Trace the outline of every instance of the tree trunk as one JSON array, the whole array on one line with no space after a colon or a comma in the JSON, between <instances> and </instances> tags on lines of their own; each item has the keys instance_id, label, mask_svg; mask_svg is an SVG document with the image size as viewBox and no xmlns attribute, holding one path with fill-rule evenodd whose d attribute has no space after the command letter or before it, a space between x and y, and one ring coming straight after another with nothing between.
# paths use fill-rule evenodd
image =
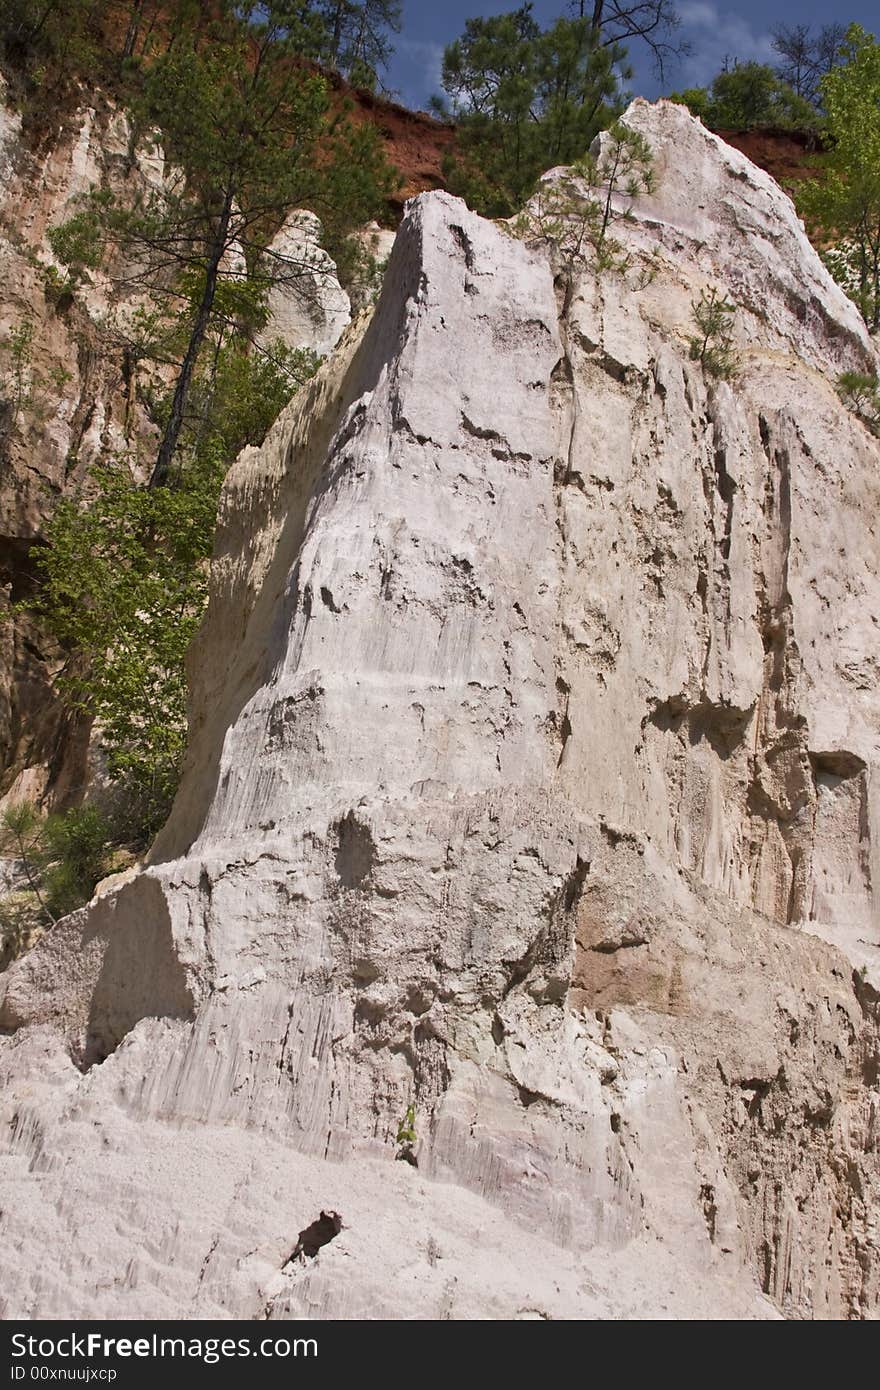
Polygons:
<instances>
[{"instance_id":1,"label":"tree trunk","mask_svg":"<svg viewBox=\"0 0 880 1390\"><path fill-rule=\"evenodd\" d=\"M144 5L144 0L136 0L132 7L122 53L123 60L133 55L137 41Z\"/></svg>"},{"instance_id":2,"label":"tree trunk","mask_svg":"<svg viewBox=\"0 0 880 1390\"><path fill-rule=\"evenodd\" d=\"M48 19L59 7L58 0L50 0L39 19L28 35L29 41L32 42L40 35ZM23 26L19 26L20 33Z\"/></svg>"},{"instance_id":3,"label":"tree trunk","mask_svg":"<svg viewBox=\"0 0 880 1390\"><path fill-rule=\"evenodd\" d=\"M183 424L186 405L198 356L209 326L218 280L221 261L226 250L233 200L231 192L226 196L206 269L205 287L180 370L168 419L149 483L150 489L166 485L170 475L171 465Z\"/></svg>"},{"instance_id":4,"label":"tree trunk","mask_svg":"<svg viewBox=\"0 0 880 1390\"><path fill-rule=\"evenodd\" d=\"M344 5L343 0L338 0L335 11L331 53L334 63L338 63L340 49L341 45L343 14Z\"/></svg>"}]
</instances>

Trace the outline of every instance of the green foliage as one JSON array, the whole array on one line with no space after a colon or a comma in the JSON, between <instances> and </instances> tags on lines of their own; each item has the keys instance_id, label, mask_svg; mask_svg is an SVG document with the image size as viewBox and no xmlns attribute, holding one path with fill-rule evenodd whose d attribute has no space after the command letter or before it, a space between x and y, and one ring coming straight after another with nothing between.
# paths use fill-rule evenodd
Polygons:
<instances>
[{"instance_id":1,"label":"green foliage","mask_svg":"<svg viewBox=\"0 0 880 1390\"><path fill-rule=\"evenodd\" d=\"M0 362L4 363L0 379L5 406L0 437L7 435L17 426L40 424L50 412L52 399L57 399L70 379L70 373L60 364L53 364L45 375L34 363L34 323L27 317L12 326L6 338L0 345ZM47 284L45 293L51 294Z\"/></svg>"},{"instance_id":2,"label":"green foliage","mask_svg":"<svg viewBox=\"0 0 880 1390\"><path fill-rule=\"evenodd\" d=\"M734 376L738 368L737 356L733 344L733 329L735 305L713 287L709 291L701 290L699 299L692 302L691 307L694 321L698 331L689 341L689 353L691 360L699 361L704 370L713 378L728 379Z\"/></svg>"},{"instance_id":3,"label":"green foliage","mask_svg":"<svg viewBox=\"0 0 880 1390\"><path fill-rule=\"evenodd\" d=\"M671 95L671 99L685 105L711 129L750 129L756 127L814 130L818 123L816 109L778 76L770 66L748 61L716 74L709 89L693 88Z\"/></svg>"},{"instance_id":4,"label":"green foliage","mask_svg":"<svg viewBox=\"0 0 880 1390\"><path fill-rule=\"evenodd\" d=\"M76 72L92 72L100 53L100 21L109 6L99 0L4 0L0 10L0 63L25 97L43 94L47 85L60 86Z\"/></svg>"},{"instance_id":5,"label":"green foliage","mask_svg":"<svg viewBox=\"0 0 880 1390\"><path fill-rule=\"evenodd\" d=\"M621 123L616 123L601 137L597 154L591 153L548 183L542 184L513 226L517 234L528 241L545 240L554 247L570 295L575 268L580 263L590 263L596 273L627 270L631 258L611 232L615 218L631 218L631 202L654 187L653 154L645 138ZM618 207L622 198L628 199L626 207Z\"/></svg>"},{"instance_id":6,"label":"green foliage","mask_svg":"<svg viewBox=\"0 0 880 1390\"><path fill-rule=\"evenodd\" d=\"M704 125L711 128L712 120L710 113L712 103L708 88L687 88L670 94L671 101L687 106L691 113L702 121Z\"/></svg>"},{"instance_id":7,"label":"green foliage","mask_svg":"<svg viewBox=\"0 0 880 1390\"><path fill-rule=\"evenodd\" d=\"M60 311L69 306L72 301L76 286L75 278L71 275L62 275L55 266L49 265L42 267L42 274L45 296L47 301Z\"/></svg>"},{"instance_id":8,"label":"green foliage","mask_svg":"<svg viewBox=\"0 0 880 1390\"><path fill-rule=\"evenodd\" d=\"M820 239L837 243L823 256L832 274L855 301L872 331L880 330L880 43L857 25L850 25L840 51L842 62L822 79L821 88L826 115L826 127L831 146L821 178L804 182L799 189L798 208Z\"/></svg>"},{"instance_id":9,"label":"green foliage","mask_svg":"<svg viewBox=\"0 0 880 1390\"><path fill-rule=\"evenodd\" d=\"M876 374L866 374L849 371L840 375L837 381L837 391L844 404L875 434L880 436L880 388Z\"/></svg>"},{"instance_id":10,"label":"green foliage","mask_svg":"<svg viewBox=\"0 0 880 1390\"><path fill-rule=\"evenodd\" d=\"M131 198L131 190L93 189L47 237L54 257L66 270L40 265L47 300L63 311L81 283L99 270L131 293L123 302L141 306L100 326L125 365L130 400L140 399L162 434L157 456L102 461L76 496L61 499L35 557L41 587L31 605L71 655L56 680L70 705L98 720L109 775L120 790L121 834L145 842L166 815L177 784L186 736L185 652L204 610L218 495L225 471L244 445L258 445L280 410L318 365L315 356L266 340L268 297L275 288L309 283L318 257L310 250L279 252L275 237L292 208L311 207L323 221L324 243L344 273L358 274L368 257L350 233L380 213L399 180L385 160L380 132L330 103L330 86L311 60L328 60L371 84L390 53L389 36L400 26L397 0L277 0L255 5L189 0L132 0L124 33L116 0L7 0L0 12L0 62L21 76L16 90L38 119L66 85L112 73L111 89L129 113L135 142L156 138L179 177ZM39 408L43 383L33 368L33 327L25 320L0 345L6 399L4 427ZM58 864L72 864L73 846L54 853ZM40 828L41 844L56 832L48 822ZM64 896L56 873L53 902ZM147 469L151 486L134 486Z\"/></svg>"},{"instance_id":11,"label":"green foliage","mask_svg":"<svg viewBox=\"0 0 880 1390\"><path fill-rule=\"evenodd\" d=\"M110 844L111 833L109 824L103 813L93 806L89 805L71 809L64 813L48 817L44 824L42 836L42 874L47 905L57 918L89 901L97 882L109 872L111 851Z\"/></svg>"},{"instance_id":12,"label":"green foliage","mask_svg":"<svg viewBox=\"0 0 880 1390\"><path fill-rule=\"evenodd\" d=\"M63 264L69 266L80 278L85 270L92 270L98 267L102 258L102 235L101 212L111 205L110 194L104 191L96 190L90 197L87 203L64 223L47 229L46 237L49 246L56 258Z\"/></svg>"},{"instance_id":13,"label":"green foliage","mask_svg":"<svg viewBox=\"0 0 880 1390\"><path fill-rule=\"evenodd\" d=\"M401 0L278 0L271 4L241 4L223 0L207 5L191 0L133 0L123 8L114 0L5 0L0 10L0 61L17 76L24 76L33 95L50 85L56 88L81 76L132 79L166 42L162 30L176 38L193 30L208 35L220 24L255 33L268 16L283 27L293 49L300 55L339 69L355 84L374 88L393 53L391 35L401 32ZM120 25L120 9L128 10L127 22Z\"/></svg>"},{"instance_id":14,"label":"green foliage","mask_svg":"<svg viewBox=\"0 0 880 1390\"><path fill-rule=\"evenodd\" d=\"M35 382L32 366L34 329L32 320L26 317L11 328L3 347L7 363L6 374L6 386L14 422L22 411L32 402Z\"/></svg>"},{"instance_id":15,"label":"green foliage","mask_svg":"<svg viewBox=\"0 0 880 1390\"><path fill-rule=\"evenodd\" d=\"M202 456L208 450L221 459L223 471L246 445L258 446L285 405L317 370L321 358L308 349L289 349L280 339L247 350L240 338L232 337L218 354L213 374L198 383L193 396L193 419L199 438L199 449Z\"/></svg>"},{"instance_id":16,"label":"green foliage","mask_svg":"<svg viewBox=\"0 0 880 1390\"><path fill-rule=\"evenodd\" d=\"M508 216L521 206L531 192L539 175L550 167L581 159L598 131L611 123L621 109L618 90L623 51L615 44L603 44L587 19L560 19L543 32L533 17L531 4L493 18L468 20L463 35L445 50L442 83L450 103L434 102L439 112L458 122L460 151L445 168L451 190L465 197L471 205L488 216Z\"/></svg>"},{"instance_id":17,"label":"green foliage","mask_svg":"<svg viewBox=\"0 0 880 1390\"><path fill-rule=\"evenodd\" d=\"M46 543L35 556L42 583L33 604L47 626L74 655L56 682L70 704L99 721L110 777L125 794L126 832L134 840L147 841L167 815L178 782L186 739L186 651L204 612L218 496L225 470L244 445L259 444L284 404L314 371L317 360L311 353L294 352L277 343L251 354L240 339L234 336L216 343L210 369L197 377L184 426L184 445L175 474L166 487L134 487L129 470L121 466L96 468L82 497L61 499L47 530Z\"/></svg>"},{"instance_id":18,"label":"green foliage","mask_svg":"<svg viewBox=\"0 0 880 1390\"><path fill-rule=\"evenodd\" d=\"M18 803L7 808L0 819L0 846L21 861L30 892L46 925L52 924L60 917L89 901L97 882L109 871L111 854L109 825L102 813L94 806L83 806L43 819L30 804Z\"/></svg>"},{"instance_id":19,"label":"green foliage","mask_svg":"<svg viewBox=\"0 0 880 1390\"><path fill-rule=\"evenodd\" d=\"M0 845L6 854L10 854L21 861L31 893L46 924L56 921L41 892L41 876L37 859L39 850L42 822L35 808L27 803L15 803L6 808L0 818Z\"/></svg>"},{"instance_id":20,"label":"green foliage","mask_svg":"<svg viewBox=\"0 0 880 1390\"><path fill-rule=\"evenodd\" d=\"M414 1104L408 1104L404 1117L399 1121L396 1140L397 1145L404 1151L400 1156L408 1155L412 1147L417 1141L415 1126L416 1113Z\"/></svg>"},{"instance_id":21,"label":"green foliage","mask_svg":"<svg viewBox=\"0 0 880 1390\"><path fill-rule=\"evenodd\" d=\"M176 785L186 738L184 657L205 605L207 579L203 562L210 549L219 480L207 469L187 478L185 486L152 490L133 488L128 473L104 467L93 472L94 495L88 502L62 498L48 529L47 544L37 557L42 581L36 609L59 639L78 655L56 682L71 704L100 721L110 777L126 791L132 836L147 839L166 816Z\"/></svg>"}]
</instances>

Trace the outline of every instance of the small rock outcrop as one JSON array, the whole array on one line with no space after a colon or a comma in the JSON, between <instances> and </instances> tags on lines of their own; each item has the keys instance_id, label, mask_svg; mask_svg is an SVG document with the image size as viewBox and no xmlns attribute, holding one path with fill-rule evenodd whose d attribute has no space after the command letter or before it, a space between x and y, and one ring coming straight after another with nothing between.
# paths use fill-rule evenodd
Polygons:
<instances>
[{"instance_id":1,"label":"small rock outcrop","mask_svg":"<svg viewBox=\"0 0 880 1390\"><path fill-rule=\"evenodd\" d=\"M635 103L626 118L654 148L658 189L614 229L633 258L629 271L597 277L583 265L563 296L548 255L437 192L409 204L374 312L359 319L261 448L244 452L224 486L208 616L191 654L191 741L183 786L146 869L58 925L0 979L1 1235L11 1258L0 1307L5 1316L478 1317L872 1317L880 1304L878 1097L878 671L880 447L835 395L836 374L874 360L862 321L824 271L779 187L675 105ZM736 302L737 380L713 383L688 355L692 300L714 285Z\"/></svg>"},{"instance_id":2,"label":"small rock outcrop","mask_svg":"<svg viewBox=\"0 0 880 1390\"><path fill-rule=\"evenodd\" d=\"M338 282L334 260L320 247L321 225L315 214L300 210L289 217L270 245L268 254L291 266L289 283L278 284L269 295L269 316L264 336L267 340L278 337L288 346L309 348L322 357L332 351L351 318L350 298Z\"/></svg>"}]
</instances>

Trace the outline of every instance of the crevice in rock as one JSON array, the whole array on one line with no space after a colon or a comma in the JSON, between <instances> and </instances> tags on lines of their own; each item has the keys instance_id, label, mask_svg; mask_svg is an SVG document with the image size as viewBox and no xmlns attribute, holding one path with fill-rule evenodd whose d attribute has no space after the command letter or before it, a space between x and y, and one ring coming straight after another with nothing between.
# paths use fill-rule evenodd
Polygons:
<instances>
[{"instance_id":1,"label":"crevice in rock","mask_svg":"<svg viewBox=\"0 0 880 1390\"><path fill-rule=\"evenodd\" d=\"M450 231L456 244L463 255L466 269L469 273L474 272L475 262L473 244L470 238L462 226L458 224L450 224Z\"/></svg>"},{"instance_id":2,"label":"crevice in rock","mask_svg":"<svg viewBox=\"0 0 880 1390\"><path fill-rule=\"evenodd\" d=\"M451 1075L447 1058L447 1043L436 1035L429 1018L417 1023L413 1031L414 1059L414 1094L421 1110L429 1111L449 1087Z\"/></svg>"},{"instance_id":3,"label":"crevice in rock","mask_svg":"<svg viewBox=\"0 0 880 1390\"><path fill-rule=\"evenodd\" d=\"M559 725L559 735L560 747L556 767L561 767L568 743L573 733L573 729L569 713L570 707L570 687L560 676L555 683L558 694L564 698L564 705L561 715L561 719L556 715Z\"/></svg>"},{"instance_id":4,"label":"crevice in rock","mask_svg":"<svg viewBox=\"0 0 880 1390\"><path fill-rule=\"evenodd\" d=\"M710 1183L702 1183L700 1191L700 1198L703 1214L710 1243L714 1244L716 1235L717 1209L714 1186Z\"/></svg>"}]
</instances>

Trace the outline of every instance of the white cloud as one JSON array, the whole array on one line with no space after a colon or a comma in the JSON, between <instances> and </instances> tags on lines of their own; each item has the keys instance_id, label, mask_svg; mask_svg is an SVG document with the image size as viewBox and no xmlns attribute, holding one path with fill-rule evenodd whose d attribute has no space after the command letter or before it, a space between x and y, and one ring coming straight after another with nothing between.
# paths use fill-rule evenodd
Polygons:
<instances>
[{"instance_id":1,"label":"white cloud","mask_svg":"<svg viewBox=\"0 0 880 1390\"><path fill-rule=\"evenodd\" d=\"M772 35L756 32L745 18L720 8L713 0L681 0L677 7L682 26L681 34L691 45L691 55L683 60L676 76L676 87L708 85L727 59L733 64L734 59L764 63L773 62Z\"/></svg>"}]
</instances>

